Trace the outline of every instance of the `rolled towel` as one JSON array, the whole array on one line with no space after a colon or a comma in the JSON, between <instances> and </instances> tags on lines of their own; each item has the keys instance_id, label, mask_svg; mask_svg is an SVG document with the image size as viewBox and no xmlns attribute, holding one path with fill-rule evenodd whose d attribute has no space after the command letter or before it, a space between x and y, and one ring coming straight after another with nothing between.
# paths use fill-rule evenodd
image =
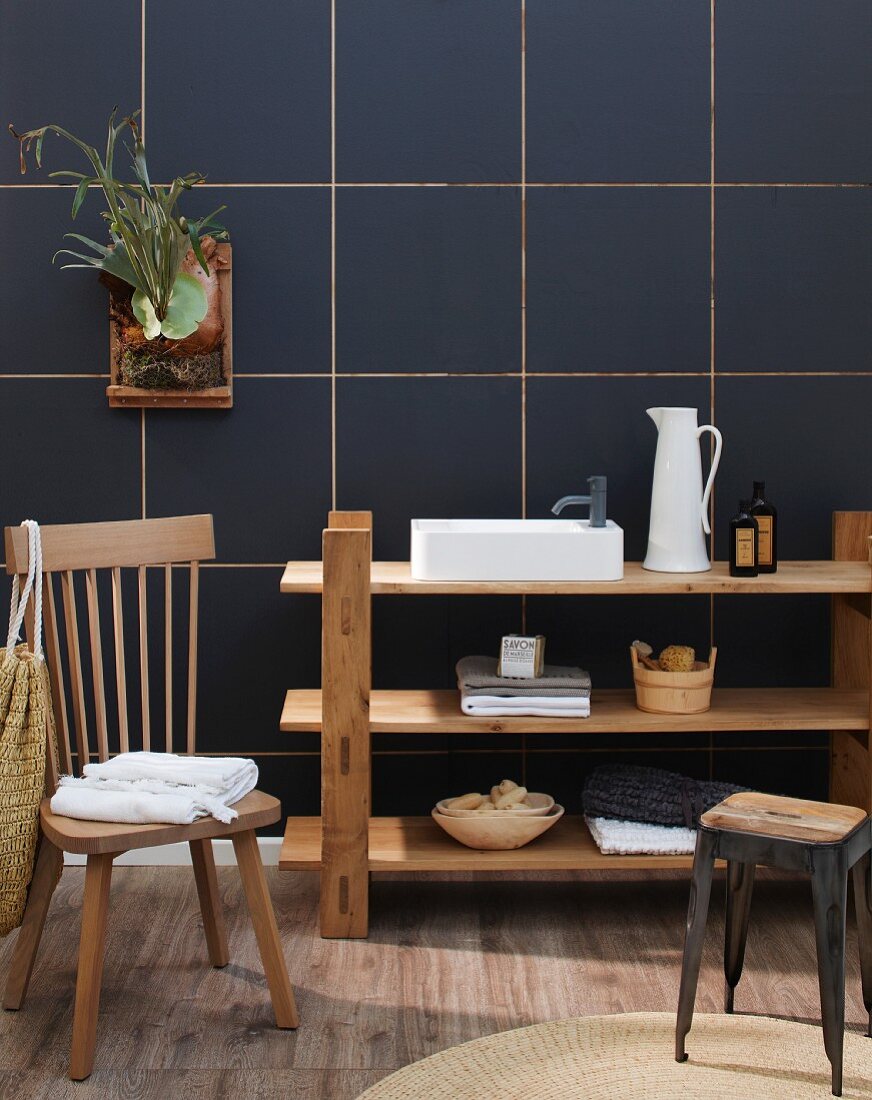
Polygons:
<instances>
[{"instance_id":1,"label":"rolled towel","mask_svg":"<svg viewBox=\"0 0 872 1100\"><path fill-rule=\"evenodd\" d=\"M605 765L595 769L586 779L582 795L583 808L587 816L690 828L695 828L698 816L731 794L748 789L724 782L697 780L661 769L631 765Z\"/></svg>"},{"instance_id":2,"label":"rolled towel","mask_svg":"<svg viewBox=\"0 0 872 1100\"><path fill-rule=\"evenodd\" d=\"M73 783L61 783L50 802L52 813L77 819L128 824L152 824L165 823L181 825L191 824L197 819L207 815L207 810L191 798L178 794L137 793L130 791L101 790L75 785L77 781L73 779Z\"/></svg>"},{"instance_id":3,"label":"rolled towel","mask_svg":"<svg viewBox=\"0 0 872 1100\"><path fill-rule=\"evenodd\" d=\"M648 854L661 855L694 853L696 832L692 829L597 817L585 817L592 836L600 851L606 854Z\"/></svg>"},{"instance_id":4,"label":"rolled towel","mask_svg":"<svg viewBox=\"0 0 872 1100\"><path fill-rule=\"evenodd\" d=\"M589 673L579 668L564 666L545 665L542 676L531 679L504 677L497 675L497 659L485 656L471 656L460 659L455 667L460 689L468 695L517 696L549 697L553 698L585 696L590 694L591 684Z\"/></svg>"},{"instance_id":5,"label":"rolled towel","mask_svg":"<svg viewBox=\"0 0 872 1100\"><path fill-rule=\"evenodd\" d=\"M464 713L473 716L491 717L508 716L572 717L588 718L590 714L590 701L588 697L507 697L487 695L471 695L461 691L461 708Z\"/></svg>"}]
</instances>

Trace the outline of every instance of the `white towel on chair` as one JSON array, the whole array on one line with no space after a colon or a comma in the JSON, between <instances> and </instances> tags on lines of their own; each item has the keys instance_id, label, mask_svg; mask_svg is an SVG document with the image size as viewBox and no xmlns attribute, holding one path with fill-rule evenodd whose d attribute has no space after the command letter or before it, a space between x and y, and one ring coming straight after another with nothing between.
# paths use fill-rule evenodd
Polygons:
<instances>
[{"instance_id":1,"label":"white towel on chair","mask_svg":"<svg viewBox=\"0 0 872 1100\"><path fill-rule=\"evenodd\" d=\"M52 811L61 815L89 820L114 821L125 823L151 823L160 822L186 824L208 814L227 824L239 816L232 806L256 786L259 771L253 760L242 758L207 758L148 752L122 753L106 762L85 765L82 778L63 776L51 804Z\"/></svg>"},{"instance_id":2,"label":"white towel on chair","mask_svg":"<svg viewBox=\"0 0 872 1100\"><path fill-rule=\"evenodd\" d=\"M132 791L103 790L81 785L81 780L65 776L51 800L51 809L54 814L77 819L130 824L151 824L164 823L182 825L190 824L207 814L207 810L189 797L178 794L137 793Z\"/></svg>"}]
</instances>

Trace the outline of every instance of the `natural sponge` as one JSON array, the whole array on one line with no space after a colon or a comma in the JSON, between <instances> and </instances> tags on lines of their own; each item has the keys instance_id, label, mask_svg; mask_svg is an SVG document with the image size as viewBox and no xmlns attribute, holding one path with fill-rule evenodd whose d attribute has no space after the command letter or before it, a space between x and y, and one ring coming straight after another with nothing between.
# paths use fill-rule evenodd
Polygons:
<instances>
[{"instance_id":1,"label":"natural sponge","mask_svg":"<svg viewBox=\"0 0 872 1100\"><path fill-rule=\"evenodd\" d=\"M659 663L661 670L671 672L689 672L693 670L695 661L695 651L691 646L671 645L660 652Z\"/></svg>"}]
</instances>

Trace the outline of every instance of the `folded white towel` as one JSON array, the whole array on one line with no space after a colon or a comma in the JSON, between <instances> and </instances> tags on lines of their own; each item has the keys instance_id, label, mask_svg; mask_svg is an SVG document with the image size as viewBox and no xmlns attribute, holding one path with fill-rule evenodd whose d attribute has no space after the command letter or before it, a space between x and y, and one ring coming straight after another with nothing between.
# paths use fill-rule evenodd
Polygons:
<instances>
[{"instance_id":1,"label":"folded white towel","mask_svg":"<svg viewBox=\"0 0 872 1100\"><path fill-rule=\"evenodd\" d=\"M586 816L585 820L593 838L601 852L605 854L658 854L665 855L694 853L697 831L682 827L666 826L607 818Z\"/></svg>"},{"instance_id":2,"label":"folded white towel","mask_svg":"<svg viewBox=\"0 0 872 1100\"><path fill-rule=\"evenodd\" d=\"M165 823L181 825L190 824L208 812L191 799L182 795L168 794L137 793L129 791L99 790L63 783L51 799L51 809L53 813L72 818L96 821L132 824L150 824Z\"/></svg>"},{"instance_id":3,"label":"folded white towel","mask_svg":"<svg viewBox=\"0 0 872 1100\"><path fill-rule=\"evenodd\" d=\"M224 757L209 758L143 751L123 753L102 763L89 763L82 769L85 777L132 781L151 779L201 788L206 792L222 796L222 801L229 802L238 800L243 794L236 794L238 789L247 794L257 783L257 767L251 759ZM223 798L227 793L236 795L231 799Z\"/></svg>"},{"instance_id":4,"label":"folded white towel","mask_svg":"<svg viewBox=\"0 0 872 1100\"><path fill-rule=\"evenodd\" d=\"M52 811L61 815L89 820L115 821L134 824L159 822L186 824L209 814L227 825L237 818L239 813L231 807L256 786L259 771L252 760L241 758L206 758L147 752L123 753L103 763L85 765L82 777L63 776L51 804Z\"/></svg>"},{"instance_id":5,"label":"folded white towel","mask_svg":"<svg viewBox=\"0 0 872 1100\"><path fill-rule=\"evenodd\" d=\"M461 692L461 708L464 713L473 716L493 717L508 716L570 717L586 718L590 716L590 699L585 697L512 697L471 695Z\"/></svg>"}]
</instances>

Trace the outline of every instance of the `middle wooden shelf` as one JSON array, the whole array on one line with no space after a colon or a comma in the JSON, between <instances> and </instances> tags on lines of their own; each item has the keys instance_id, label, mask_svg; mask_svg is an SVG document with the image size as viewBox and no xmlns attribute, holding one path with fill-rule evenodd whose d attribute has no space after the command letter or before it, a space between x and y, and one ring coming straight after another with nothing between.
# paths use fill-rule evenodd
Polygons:
<instances>
[{"instance_id":1,"label":"middle wooden shelf","mask_svg":"<svg viewBox=\"0 0 872 1100\"><path fill-rule=\"evenodd\" d=\"M716 688L712 693L712 708L704 713L667 715L642 712L636 707L633 689L593 690L590 718L472 717L461 712L457 690L374 690L371 695L370 730L376 733L661 733L666 729L677 732L780 730L868 730L870 720L868 691L818 687L810 688ZM287 732L321 732L321 691L317 689L296 689L287 691L279 728Z\"/></svg>"}]
</instances>

